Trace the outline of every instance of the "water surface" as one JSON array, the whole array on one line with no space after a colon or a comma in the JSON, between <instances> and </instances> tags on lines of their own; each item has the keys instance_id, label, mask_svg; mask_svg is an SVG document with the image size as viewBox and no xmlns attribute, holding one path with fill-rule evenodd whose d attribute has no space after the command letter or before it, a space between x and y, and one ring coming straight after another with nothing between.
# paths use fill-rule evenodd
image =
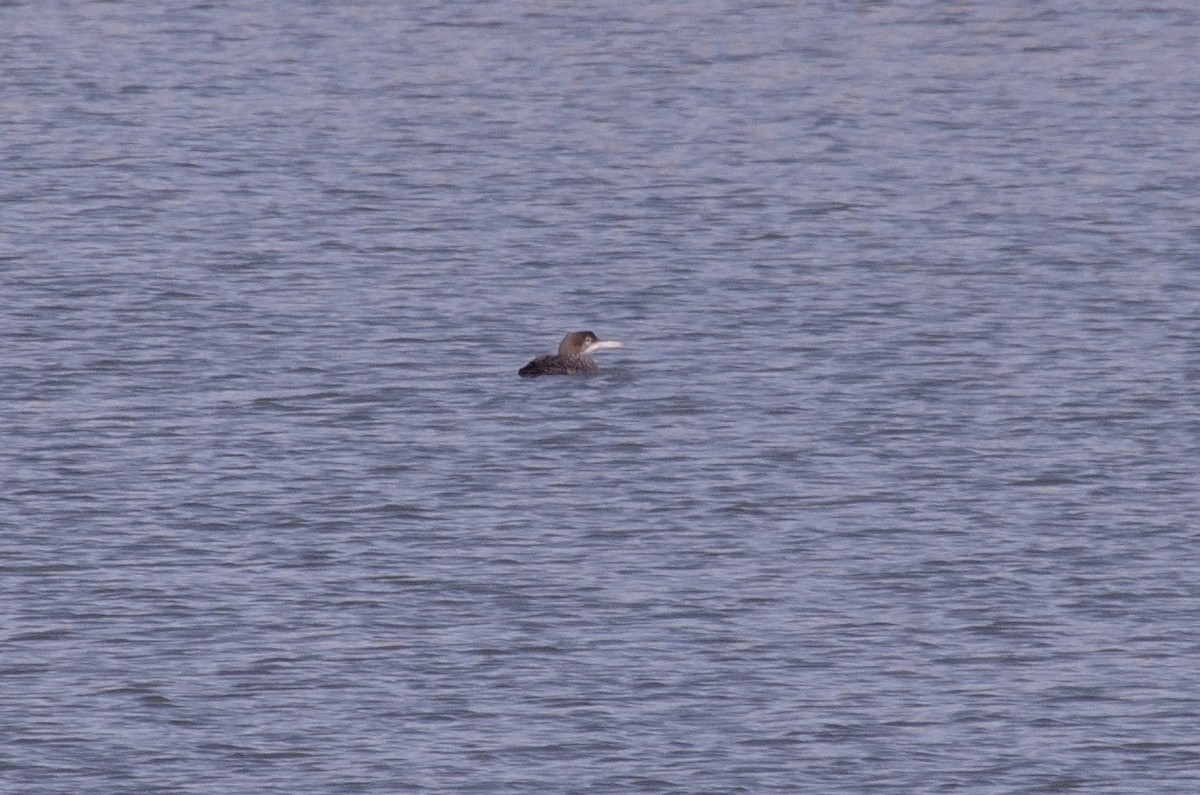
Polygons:
<instances>
[{"instance_id":1,"label":"water surface","mask_svg":"<svg viewBox=\"0 0 1200 795\"><path fill-rule=\"evenodd\" d=\"M1188 3L726 3L382 3L2 4L0 184L0 477L0 733L0 783L20 793L771 792L1192 793L1200 783L1198 502L1200 257L1198 12ZM595 378L520 380L515 370L572 329L624 340Z\"/></svg>"}]
</instances>

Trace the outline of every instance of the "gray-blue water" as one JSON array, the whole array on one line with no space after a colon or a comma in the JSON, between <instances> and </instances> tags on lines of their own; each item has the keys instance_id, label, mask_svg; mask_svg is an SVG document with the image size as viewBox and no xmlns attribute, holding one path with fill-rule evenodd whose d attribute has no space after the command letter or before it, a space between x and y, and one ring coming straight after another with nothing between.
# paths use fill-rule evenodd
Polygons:
<instances>
[{"instance_id":1,"label":"gray-blue water","mask_svg":"<svg viewBox=\"0 0 1200 795\"><path fill-rule=\"evenodd\" d=\"M1196 793L1200 788L1200 11L1191 0L1116 2L380 2L109 3L0 3L0 789L7 793ZM625 341L595 378L520 380L515 370L576 328Z\"/></svg>"}]
</instances>

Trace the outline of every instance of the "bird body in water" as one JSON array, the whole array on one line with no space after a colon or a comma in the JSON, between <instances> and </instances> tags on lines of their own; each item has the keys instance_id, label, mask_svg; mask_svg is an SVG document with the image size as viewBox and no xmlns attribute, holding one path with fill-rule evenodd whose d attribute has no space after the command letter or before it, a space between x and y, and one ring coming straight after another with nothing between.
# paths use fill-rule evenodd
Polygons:
<instances>
[{"instance_id":1,"label":"bird body in water","mask_svg":"<svg viewBox=\"0 0 1200 795\"><path fill-rule=\"evenodd\" d=\"M596 373L600 370L590 354L599 350L623 347L622 343L615 340L600 340L592 331L578 331L566 334L559 346L557 354L540 356L532 360L517 372L521 377L532 377L542 375L579 375Z\"/></svg>"}]
</instances>

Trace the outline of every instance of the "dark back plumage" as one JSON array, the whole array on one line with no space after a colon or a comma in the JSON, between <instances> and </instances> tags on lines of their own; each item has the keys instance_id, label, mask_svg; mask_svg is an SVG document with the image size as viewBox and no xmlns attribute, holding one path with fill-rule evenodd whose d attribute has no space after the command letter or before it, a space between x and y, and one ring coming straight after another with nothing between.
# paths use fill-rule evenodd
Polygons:
<instances>
[{"instance_id":1,"label":"dark back plumage","mask_svg":"<svg viewBox=\"0 0 1200 795\"><path fill-rule=\"evenodd\" d=\"M530 377L542 375L579 375L599 372L599 368L591 357L582 355L566 356L555 354L541 356L534 359L519 370L518 374L523 377Z\"/></svg>"}]
</instances>

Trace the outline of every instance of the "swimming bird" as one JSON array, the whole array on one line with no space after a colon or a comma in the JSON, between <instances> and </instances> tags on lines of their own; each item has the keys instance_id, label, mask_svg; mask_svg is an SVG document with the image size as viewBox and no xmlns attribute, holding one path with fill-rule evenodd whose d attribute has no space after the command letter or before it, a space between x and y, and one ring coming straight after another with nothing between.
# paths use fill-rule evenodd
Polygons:
<instances>
[{"instance_id":1,"label":"swimming bird","mask_svg":"<svg viewBox=\"0 0 1200 795\"><path fill-rule=\"evenodd\" d=\"M532 377L542 375L576 375L596 373L600 370L590 355L595 351L622 347L622 343L615 340L601 340L591 331L578 331L566 334L559 346L557 354L540 356L532 360L517 372L521 377Z\"/></svg>"}]
</instances>

